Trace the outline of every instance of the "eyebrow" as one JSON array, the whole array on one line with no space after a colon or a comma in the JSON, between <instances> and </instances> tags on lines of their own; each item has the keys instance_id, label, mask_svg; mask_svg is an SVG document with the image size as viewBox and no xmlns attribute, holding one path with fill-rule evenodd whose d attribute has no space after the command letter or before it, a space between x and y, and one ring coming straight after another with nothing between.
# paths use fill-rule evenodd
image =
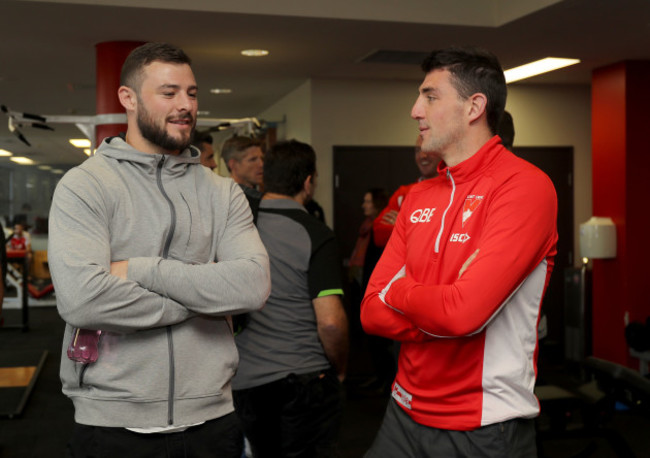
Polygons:
<instances>
[{"instance_id":1,"label":"eyebrow","mask_svg":"<svg viewBox=\"0 0 650 458\"><path fill-rule=\"evenodd\" d=\"M424 95L429 94L435 94L439 91L435 88L430 86L428 86L420 88L420 93Z\"/></svg>"},{"instance_id":2,"label":"eyebrow","mask_svg":"<svg viewBox=\"0 0 650 458\"><path fill-rule=\"evenodd\" d=\"M159 86L159 90L169 89L181 90L181 86L176 84L163 84ZM198 86L197 85L193 85L188 88L188 92L190 90L198 90Z\"/></svg>"}]
</instances>

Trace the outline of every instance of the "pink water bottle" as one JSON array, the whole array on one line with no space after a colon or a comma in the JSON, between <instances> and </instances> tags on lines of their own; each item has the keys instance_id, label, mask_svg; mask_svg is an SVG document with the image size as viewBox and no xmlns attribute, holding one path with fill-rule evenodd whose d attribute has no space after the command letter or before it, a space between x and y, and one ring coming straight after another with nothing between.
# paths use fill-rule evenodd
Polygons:
<instances>
[{"instance_id":1,"label":"pink water bottle","mask_svg":"<svg viewBox=\"0 0 650 458\"><path fill-rule=\"evenodd\" d=\"M70 360L87 364L95 362L98 358L98 346L102 331L100 330L92 330L75 328L73 332L73 338L67 350L67 355Z\"/></svg>"}]
</instances>

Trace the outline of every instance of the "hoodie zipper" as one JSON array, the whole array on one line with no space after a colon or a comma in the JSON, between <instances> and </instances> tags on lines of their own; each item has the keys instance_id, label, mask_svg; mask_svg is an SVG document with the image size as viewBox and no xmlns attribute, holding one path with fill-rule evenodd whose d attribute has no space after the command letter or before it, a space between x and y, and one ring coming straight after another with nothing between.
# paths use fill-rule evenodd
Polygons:
<instances>
[{"instance_id":1,"label":"hoodie zipper","mask_svg":"<svg viewBox=\"0 0 650 458\"><path fill-rule=\"evenodd\" d=\"M168 403L168 425L173 425L174 411L174 405L173 403L175 387L175 374L174 353L172 328L168 325L166 330L168 343L169 365L169 380ZM167 259L175 228L175 219L176 221L175 209L171 200L164 189L162 181L162 172L165 160L164 154L158 163L156 176L158 188L165 199L169 204L171 221L169 232L165 242L162 255L163 259Z\"/></svg>"},{"instance_id":2,"label":"hoodie zipper","mask_svg":"<svg viewBox=\"0 0 650 458\"><path fill-rule=\"evenodd\" d=\"M456 187L455 182L451 174L450 169L447 169L446 174L451 183L452 187L449 203L443 214L441 221L440 229L435 243L435 253L439 255L440 249L440 242L445 225L445 221L447 213L452 205L454 200Z\"/></svg>"}]
</instances>

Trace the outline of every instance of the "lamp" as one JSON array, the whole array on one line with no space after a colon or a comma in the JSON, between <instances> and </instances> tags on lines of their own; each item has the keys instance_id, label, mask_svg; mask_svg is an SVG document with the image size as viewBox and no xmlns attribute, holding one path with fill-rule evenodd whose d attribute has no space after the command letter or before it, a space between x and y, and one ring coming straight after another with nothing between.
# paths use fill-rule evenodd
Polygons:
<instances>
[{"instance_id":1,"label":"lamp","mask_svg":"<svg viewBox=\"0 0 650 458\"><path fill-rule=\"evenodd\" d=\"M607 217L591 217L588 221L580 225L580 251L583 258L599 259L616 258L616 227L612 219Z\"/></svg>"}]
</instances>

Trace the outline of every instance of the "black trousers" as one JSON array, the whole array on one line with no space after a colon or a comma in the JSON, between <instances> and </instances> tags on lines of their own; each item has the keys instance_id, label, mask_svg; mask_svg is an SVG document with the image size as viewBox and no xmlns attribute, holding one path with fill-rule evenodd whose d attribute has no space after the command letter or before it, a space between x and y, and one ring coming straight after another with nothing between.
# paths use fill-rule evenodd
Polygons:
<instances>
[{"instance_id":1,"label":"black trousers","mask_svg":"<svg viewBox=\"0 0 650 458\"><path fill-rule=\"evenodd\" d=\"M472 431L458 431L444 430L421 425L412 420L392 398L388 405L383 422L373 444L365 456L367 458L430 458L479 457L502 458L533 458L537 456L536 447L534 419L515 419L482 427Z\"/></svg>"},{"instance_id":2,"label":"black trousers","mask_svg":"<svg viewBox=\"0 0 650 458\"><path fill-rule=\"evenodd\" d=\"M133 432L123 428L103 427L75 424L71 440L68 445L66 456L70 458L90 457L95 458L163 458L241 458L243 450L243 436L237 416L233 413L190 428L182 432L145 434Z\"/></svg>"},{"instance_id":3,"label":"black trousers","mask_svg":"<svg viewBox=\"0 0 650 458\"><path fill-rule=\"evenodd\" d=\"M233 391L236 412L239 417L255 458L302 457L306 458L337 457L337 441L343 405L342 386L333 371L327 371L301 375L292 374L283 379L254 388Z\"/></svg>"}]
</instances>

